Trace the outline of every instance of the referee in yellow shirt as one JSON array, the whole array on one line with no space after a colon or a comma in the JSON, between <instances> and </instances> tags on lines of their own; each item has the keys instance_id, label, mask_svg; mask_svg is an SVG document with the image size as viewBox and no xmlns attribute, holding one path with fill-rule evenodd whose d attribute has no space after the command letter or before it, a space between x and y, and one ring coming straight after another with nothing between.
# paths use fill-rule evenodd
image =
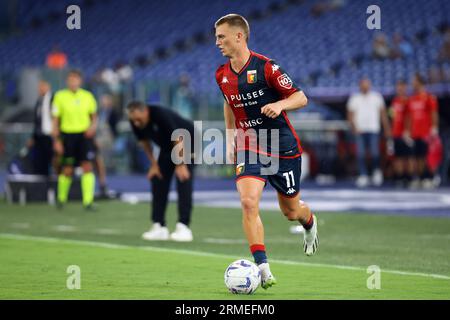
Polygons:
<instances>
[{"instance_id":1,"label":"referee in yellow shirt","mask_svg":"<svg viewBox=\"0 0 450 320\"><path fill-rule=\"evenodd\" d=\"M95 158L95 153L93 141L96 132L97 122L97 103L92 93L81 88L82 80L82 75L80 71L76 70L72 70L68 73L67 80L67 88L59 91L54 96L52 113L53 117L53 128L54 148L56 153L62 157L62 168L58 177L57 200L57 204L60 209L67 202L74 169L74 167L80 165L83 172L81 178L82 197L83 205L87 210L93 210L93 204L95 188L95 177L92 162Z\"/></svg>"}]
</instances>

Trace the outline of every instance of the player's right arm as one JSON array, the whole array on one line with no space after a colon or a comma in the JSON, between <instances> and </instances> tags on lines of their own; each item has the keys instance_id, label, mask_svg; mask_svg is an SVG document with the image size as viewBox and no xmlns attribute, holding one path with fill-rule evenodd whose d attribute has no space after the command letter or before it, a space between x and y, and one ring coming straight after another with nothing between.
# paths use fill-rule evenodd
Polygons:
<instances>
[{"instance_id":1,"label":"player's right arm","mask_svg":"<svg viewBox=\"0 0 450 320\"><path fill-rule=\"evenodd\" d=\"M53 147L56 154L60 156L64 154L63 146L60 135L60 119L62 112L62 106L60 100L60 94L56 93L54 99L52 107L52 129Z\"/></svg>"},{"instance_id":2,"label":"player's right arm","mask_svg":"<svg viewBox=\"0 0 450 320\"><path fill-rule=\"evenodd\" d=\"M226 162L230 164L234 163L235 155L235 122L234 115L229 104L224 100L224 117L226 133Z\"/></svg>"},{"instance_id":3,"label":"player's right arm","mask_svg":"<svg viewBox=\"0 0 450 320\"><path fill-rule=\"evenodd\" d=\"M149 170L147 174L147 178L150 180L154 178L154 177L158 177L160 179L164 178L163 177L161 173L160 168L155 157L153 153L152 146L148 140L141 140L140 139L139 144L142 148L151 164Z\"/></svg>"}]
</instances>

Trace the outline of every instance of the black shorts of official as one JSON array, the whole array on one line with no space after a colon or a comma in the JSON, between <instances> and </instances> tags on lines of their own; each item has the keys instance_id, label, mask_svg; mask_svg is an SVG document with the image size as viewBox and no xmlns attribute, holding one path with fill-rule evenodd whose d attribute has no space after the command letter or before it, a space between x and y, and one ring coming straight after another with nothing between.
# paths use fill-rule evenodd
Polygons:
<instances>
[{"instance_id":1,"label":"black shorts of official","mask_svg":"<svg viewBox=\"0 0 450 320\"><path fill-rule=\"evenodd\" d=\"M257 179L267 183L267 181L275 188L278 193L285 197L294 197L299 193L300 189L301 165L301 156L289 158L280 158L270 157L252 152L238 152L236 166L236 182L244 178L249 177Z\"/></svg>"},{"instance_id":2,"label":"black shorts of official","mask_svg":"<svg viewBox=\"0 0 450 320\"><path fill-rule=\"evenodd\" d=\"M427 156L428 148L428 143L423 139L414 139L413 154L414 156L419 158L423 158Z\"/></svg>"},{"instance_id":3,"label":"black shorts of official","mask_svg":"<svg viewBox=\"0 0 450 320\"><path fill-rule=\"evenodd\" d=\"M63 143L64 148L64 152L62 160L62 165L77 166L81 164L81 162L88 161L93 161L95 158L94 140L90 138L86 138L83 133L69 134L65 133L61 135Z\"/></svg>"},{"instance_id":4,"label":"black shorts of official","mask_svg":"<svg viewBox=\"0 0 450 320\"><path fill-rule=\"evenodd\" d=\"M399 158L401 158L410 157L413 153L413 146L409 146L405 141L404 139L400 138L394 138L394 155Z\"/></svg>"}]
</instances>

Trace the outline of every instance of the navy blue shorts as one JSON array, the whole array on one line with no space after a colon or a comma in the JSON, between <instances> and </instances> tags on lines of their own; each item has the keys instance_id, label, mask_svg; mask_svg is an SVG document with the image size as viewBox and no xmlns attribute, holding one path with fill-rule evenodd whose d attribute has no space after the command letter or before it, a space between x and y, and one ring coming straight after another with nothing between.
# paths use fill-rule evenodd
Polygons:
<instances>
[{"instance_id":1,"label":"navy blue shorts","mask_svg":"<svg viewBox=\"0 0 450 320\"><path fill-rule=\"evenodd\" d=\"M264 181L267 185L267 180L282 196L289 197L295 197L300 190L301 162L301 157L293 158L276 158L266 156L252 152L239 152L237 156L236 169L236 182L245 177L252 177Z\"/></svg>"},{"instance_id":2,"label":"navy blue shorts","mask_svg":"<svg viewBox=\"0 0 450 320\"><path fill-rule=\"evenodd\" d=\"M403 157L408 157L412 155L412 147L408 146L403 138L394 138L394 152L395 156L400 158Z\"/></svg>"},{"instance_id":3,"label":"navy blue shorts","mask_svg":"<svg viewBox=\"0 0 450 320\"><path fill-rule=\"evenodd\" d=\"M422 158L427 156L428 149L428 145L426 141L422 139L414 139L414 143L413 152L414 156L417 157Z\"/></svg>"}]
</instances>

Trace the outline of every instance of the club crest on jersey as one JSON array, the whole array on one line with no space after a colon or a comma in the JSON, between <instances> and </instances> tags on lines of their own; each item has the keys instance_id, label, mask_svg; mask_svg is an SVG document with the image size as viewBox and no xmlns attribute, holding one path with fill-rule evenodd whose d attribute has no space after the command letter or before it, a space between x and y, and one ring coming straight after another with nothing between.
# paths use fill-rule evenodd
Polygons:
<instances>
[{"instance_id":1,"label":"club crest on jersey","mask_svg":"<svg viewBox=\"0 0 450 320\"><path fill-rule=\"evenodd\" d=\"M245 167L245 163L241 163L237 165L236 168L236 175L241 175L239 174L243 173Z\"/></svg>"},{"instance_id":2,"label":"club crest on jersey","mask_svg":"<svg viewBox=\"0 0 450 320\"><path fill-rule=\"evenodd\" d=\"M256 83L257 79L257 71L255 70L248 70L247 73L247 81L249 84Z\"/></svg>"},{"instance_id":3,"label":"club crest on jersey","mask_svg":"<svg viewBox=\"0 0 450 320\"><path fill-rule=\"evenodd\" d=\"M286 89L291 89L293 84L292 81L289 76L285 73L281 75L277 78L277 80L280 86Z\"/></svg>"}]
</instances>

